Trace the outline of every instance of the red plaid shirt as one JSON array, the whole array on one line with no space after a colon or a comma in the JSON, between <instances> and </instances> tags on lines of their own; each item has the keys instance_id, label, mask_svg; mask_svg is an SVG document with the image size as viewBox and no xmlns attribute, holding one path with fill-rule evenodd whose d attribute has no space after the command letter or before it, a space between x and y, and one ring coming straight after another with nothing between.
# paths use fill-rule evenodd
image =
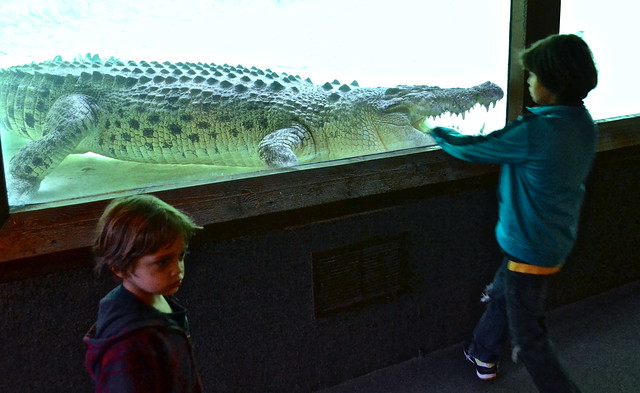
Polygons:
<instances>
[{"instance_id":1,"label":"red plaid shirt","mask_svg":"<svg viewBox=\"0 0 640 393\"><path fill-rule=\"evenodd\" d=\"M188 326L184 309L172 299L168 299L176 313L172 314L164 314L142 303L120 285L101 301L98 321L91 329L84 338L87 349L85 363L86 368L94 381L97 393L201 393L202 389L199 376L193 359L192 348L188 333Z\"/></svg>"}]
</instances>

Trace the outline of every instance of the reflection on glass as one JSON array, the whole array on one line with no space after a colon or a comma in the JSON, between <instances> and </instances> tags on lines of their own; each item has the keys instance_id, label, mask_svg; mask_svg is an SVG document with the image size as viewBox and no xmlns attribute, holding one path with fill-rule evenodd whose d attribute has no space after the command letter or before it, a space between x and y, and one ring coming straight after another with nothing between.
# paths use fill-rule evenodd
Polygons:
<instances>
[{"instance_id":1,"label":"reflection on glass","mask_svg":"<svg viewBox=\"0 0 640 393\"><path fill-rule=\"evenodd\" d=\"M560 33L578 34L588 43L592 50L599 72L599 84L589 95L584 102L595 119L603 119L627 115L640 114L640 79L636 76L640 60L640 53L633 47L639 36L637 22L640 6L637 2L618 0L607 1L605 7L601 1L593 0L562 0L561 7Z\"/></svg>"},{"instance_id":2,"label":"reflection on glass","mask_svg":"<svg viewBox=\"0 0 640 393\"><path fill-rule=\"evenodd\" d=\"M315 0L195 1L165 5L148 2L69 1L27 2L20 0L0 4L2 41L13 43L0 51L0 66L8 69L0 73L0 128L11 205L35 204L137 189L171 188L247 175L264 175L269 170L433 144L422 126L429 117L439 117L438 124L456 125L471 133L502 127L504 120L504 102L496 106L506 82L509 1L494 2L490 6L459 0L443 5L438 2L399 1L395 3L354 1L344 3Z\"/></svg>"}]
</instances>

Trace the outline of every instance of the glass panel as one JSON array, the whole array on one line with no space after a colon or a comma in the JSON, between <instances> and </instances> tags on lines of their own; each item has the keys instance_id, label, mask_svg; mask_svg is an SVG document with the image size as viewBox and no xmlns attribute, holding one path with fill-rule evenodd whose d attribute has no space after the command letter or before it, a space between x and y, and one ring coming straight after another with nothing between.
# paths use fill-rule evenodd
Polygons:
<instances>
[{"instance_id":1,"label":"glass panel","mask_svg":"<svg viewBox=\"0 0 640 393\"><path fill-rule=\"evenodd\" d=\"M599 71L599 84L589 95L584 102L595 119L603 119L627 115L640 114L640 81L637 77L637 71L640 64L640 53L635 49L638 33L637 19L640 12L640 3L623 0L610 0L605 3L597 0L562 0L560 32L566 34L578 34L590 45Z\"/></svg>"},{"instance_id":2,"label":"glass panel","mask_svg":"<svg viewBox=\"0 0 640 393\"><path fill-rule=\"evenodd\" d=\"M66 204L111 197L113 193L182 187L246 176L261 176L274 172L270 168L290 165L292 151L300 165L432 144L420 129L423 116L439 113L438 106L446 105L465 110L478 102L488 105L497 93L489 87L466 89L489 81L506 90L509 17L509 1L363 0L200 0L196 1L6 0L0 3L0 68L15 68L0 74L0 128L11 206L40 206L44 203ZM439 125L458 125L464 132L501 128L505 121L506 99L488 112L481 106L465 116L447 116L438 120ZM440 86L433 93L402 85Z\"/></svg>"}]
</instances>

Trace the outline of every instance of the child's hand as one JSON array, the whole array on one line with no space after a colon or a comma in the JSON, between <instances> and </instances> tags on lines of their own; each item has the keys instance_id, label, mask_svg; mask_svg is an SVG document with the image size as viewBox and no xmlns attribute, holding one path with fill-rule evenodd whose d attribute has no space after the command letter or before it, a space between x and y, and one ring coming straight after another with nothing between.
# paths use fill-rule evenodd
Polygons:
<instances>
[{"instance_id":1,"label":"child's hand","mask_svg":"<svg viewBox=\"0 0 640 393\"><path fill-rule=\"evenodd\" d=\"M419 123L416 127L417 128L421 131L427 134L431 133L438 125L435 124L432 119L428 118L426 118L423 122Z\"/></svg>"}]
</instances>

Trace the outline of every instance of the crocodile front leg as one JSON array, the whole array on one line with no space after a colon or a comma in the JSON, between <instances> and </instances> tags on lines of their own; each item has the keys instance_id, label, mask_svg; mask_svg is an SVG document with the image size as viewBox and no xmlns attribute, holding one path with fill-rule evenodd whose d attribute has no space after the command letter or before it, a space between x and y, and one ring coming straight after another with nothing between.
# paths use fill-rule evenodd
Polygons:
<instances>
[{"instance_id":1,"label":"crocodile front leg","mask_svg":"<svg viewBox=\"0 0 640 393\"><path fill-rule=\"evenodd\" d=\"M303 150L304 147L310 147L311 138L307 130L300 126L296 125L288 128L284 128L273 132L265 136L258 145L258 153L261 160L269 167L286 167L293 166L298 164L298 157L295 152Z\"/></svg>"},{"instance_id":2,"label":"crocodile front leg","mask_svg":"<svg viewBox=\"0 0 640 393\"><path fill-rule=\"evenodd\" d=\"M43 178L51 172L65 157L74 152L79 143L85 138L97 122L98 107L93 99L85 95L73 94L60 97L51 107L46 117L43 137L24 146L10 161L9 168L8 191L18 204L26 202L31 194L37 191Z\"/></svg>"}]
</instances>

